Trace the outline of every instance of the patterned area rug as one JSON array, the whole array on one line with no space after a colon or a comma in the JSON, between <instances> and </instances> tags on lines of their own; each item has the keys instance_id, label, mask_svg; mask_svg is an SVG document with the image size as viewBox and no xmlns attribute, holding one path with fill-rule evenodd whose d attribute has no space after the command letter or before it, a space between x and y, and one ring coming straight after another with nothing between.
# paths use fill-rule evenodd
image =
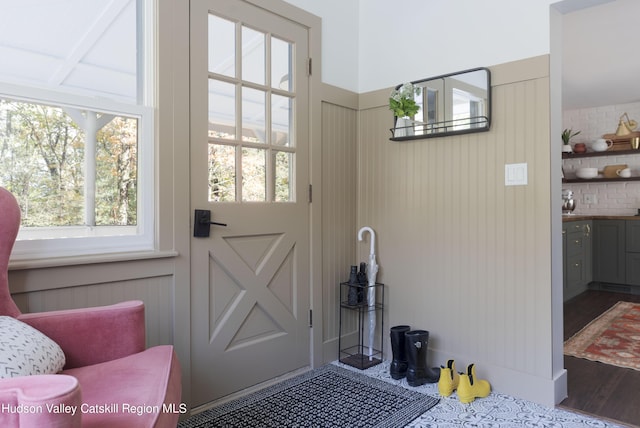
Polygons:
<instances>
[{"instance_id":1,"label":"patterned area rug","mask_svg":"<svg viewBox=\"0 0 640 428\"><path fill-rule=\"evenodd\" d=\"M200 413L179 424L178 428L249 427L383 427L393 428L402 427L437 404L439 399L378 380L362 374L331 365L326 365L241 398Z\"/></svg>"},{"instance_id":2,"label":"patterned area rug","mask_svg":"<svg viewBox=\"0 0 640 428\"><path fill-rule=\"evenodd\" d=\"M594 320L564 343L564 354L625 368L640 370L640 304L621 301Z\"/></svg>"}]
</instances>

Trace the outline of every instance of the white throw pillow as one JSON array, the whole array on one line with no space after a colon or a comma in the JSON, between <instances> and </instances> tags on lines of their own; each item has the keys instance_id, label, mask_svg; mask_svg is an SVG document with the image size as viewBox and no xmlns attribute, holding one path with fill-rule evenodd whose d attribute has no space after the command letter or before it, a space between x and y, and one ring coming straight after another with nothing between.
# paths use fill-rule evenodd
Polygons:
<instances>
[{"instance_id":1,"label":"white throw pillow","mask_svg":"<svg viewBox=\"0 0 640 428\"><path fill-rule=\"evenodd\" d=\"M62 370L65 363L65 356L59 345L36 329L14 318L7 316L0 316L0 378L10 378L20 376L43 374L54 374Z\"/></svg>"}]
</instances>

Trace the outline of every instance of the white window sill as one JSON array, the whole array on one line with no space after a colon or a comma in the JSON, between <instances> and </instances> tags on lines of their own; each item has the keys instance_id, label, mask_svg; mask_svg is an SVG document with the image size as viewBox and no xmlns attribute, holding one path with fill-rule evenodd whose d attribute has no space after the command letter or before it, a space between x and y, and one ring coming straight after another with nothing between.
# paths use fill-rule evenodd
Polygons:
<instances>
[{"instance_id":1,"label":"white window sill","mask_svg":"<svg viewBox=\"0 0 640 428\"><path fill-rule=\"evenodd\" d=\"M146 251L124 252L104 254L98 254L82 256L56 257L36 259L31 260L27 259L9 262L9 270L20 270L68 266L94 264L128 261L153 259L170 258L176 257L179 253L173 249L166 251Z\"/></svg>"}]
</instances>

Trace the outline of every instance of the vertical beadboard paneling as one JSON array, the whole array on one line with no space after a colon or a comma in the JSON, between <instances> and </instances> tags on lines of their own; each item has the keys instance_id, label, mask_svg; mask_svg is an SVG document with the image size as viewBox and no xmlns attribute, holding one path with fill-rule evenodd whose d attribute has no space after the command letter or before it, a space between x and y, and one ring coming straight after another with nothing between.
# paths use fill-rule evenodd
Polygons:
<instances>
[{"instance_id":1,"label":"vertical beadboard paneling","mask_svg":"<svg viewBox=\"0 0 640 428\"><path fill-rule=\"evenodd\" d=\"M129 300L142 300L145 304L145 321L147 346L152 346L160 344L173 344L173 336L174 315L173 306L173 278L169 276L156 277L72 287L22 293L13 296L23 312L41 312L65 309L71 309L107 305Z\"/></svg>"},{"instance_id":2,"label":"vertical beadboard paneling","mask_svg":"<svg viewBox=\"0 0 640 428\"><path fill-rule=\"evenodd\" d=\"M502 75L502 83L493 86L493 122L490 132L403 142L389 142L390 114L385 104L365 109L360 112L358 191L358 223L372 226L377 231L380 280L387 284L388 325L406 324L431 331L430 347L433 355L456 359L461 368L473 361L483 368L486 376L495 375L496 389L514 392L518 387L499 373L521 372L529 376L548 379L551 375L551 353L550 204L549 81L545 76L510 81ZM528 184L524 186L504 186L504 166L509 163L528 163ZM358 245L358 253L361 258L366 249ZM437 366L445 361L432 361Z\"/></svg>"},{"instance_id":3,"label":"vertical beadboard paneling","mask_svg":"<svg viewBox=\"0 0 640 428\"><path fill-rule=\"evenodd\" d=\"M323 251L323 340L326 349L325 353L327 360L334 360L337 356L337 346L339 314L339 283L348 280L349 266L356 263L355 253L356 237L356 170L357 166L356 153L357 113L355 109L323 101L322 108L322 140L323 188L322 227ZM353 319L345 317L343 324L343 333L354 330Z\"/></svg>"}]
</instances>

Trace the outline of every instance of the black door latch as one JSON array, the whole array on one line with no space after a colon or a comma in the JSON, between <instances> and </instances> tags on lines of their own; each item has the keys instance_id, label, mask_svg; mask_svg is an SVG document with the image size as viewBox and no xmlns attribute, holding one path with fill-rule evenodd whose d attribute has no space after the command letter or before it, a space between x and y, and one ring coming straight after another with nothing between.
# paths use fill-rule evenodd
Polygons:
<instances>
[{"instance_id":1,"label":"black door latch","mask_svg":"<svg viewBox=\"0 0 640 428\"><path fill-rule=\"evenodd\" d=\"M227 226L227 223L211 222L211 210L202 210L196 209L194 219L194 237L210 237L210 226L213 225L223 226Z\"/></svg>"}]
</instances>

